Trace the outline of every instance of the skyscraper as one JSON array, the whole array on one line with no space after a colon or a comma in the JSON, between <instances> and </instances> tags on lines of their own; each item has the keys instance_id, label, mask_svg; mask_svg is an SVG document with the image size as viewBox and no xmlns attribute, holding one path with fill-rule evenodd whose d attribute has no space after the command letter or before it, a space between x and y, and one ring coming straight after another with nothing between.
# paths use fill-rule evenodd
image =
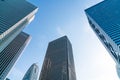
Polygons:
<instances>
[{"instance_id":1,"label":"skyscraper","mask_svg":"<svg viewBox=\"0 0 120 80\"><path fill-rule=\"evenodd\" d=\"M18 1L14 0L0 0L0 47L1 45L0 49L0 53L15 37L24 29L25 25L27 25L31 20L32 19L34 18L34 14L36 13L37 9L38 8L33 5L29 3L25 0L16 0Z\"/></svg>"},{"instance_id":2,"label":"skyscraper","mask_svg":"<svg viewBox=\"0 0 120 80\"><path fill-rule=\"evenodd\" d=\"M72 46L70 42L66 36L62 37L49 43L48 47L44 61L43 65L39 79L40 80L76 80L76 76L75 72L74 61L73 57Z\"/></svg>"},{"instance_id":3,"label":"skyscraper","mask_svg":"<svg viewBox=\"0 0 120 80\"><path fill-rule=\"evenodd\" d=\"M25 0L0 0L0 80L4 80L15 63L21 54L21 53L30 39L30 36L27 34L23 32L22 31L27 24L31 22L30 21L34 18L34 15L37 11L37 7L33 5Z\"/></svg>"},{"instance_id":4,"label":"skyscraper","mask_svg":"<svg viewBox=\"0 0 120 80\"><path fill-rule=\"evenodd\" d=\"M30 37L29 36L29 35L23 32L22 32L7 46L0 54L0 80L4 80L2 79L5 78L8 73L9 70L10 72L10 70L16 61L17 59L20 55L24 48L28 42Z\"/></svg>"},{"instance_id":5,"label":"skyscraper","mask_svg":"<svg viewBox=\"0 0 120 80\"><path fill-rule=\"evenodd\" d=\"M28 70L24 76L22 80L37 80L39 72L39 68L35 62Z\"/></svg>"},{"instance_id":6,"label":"skyscraper","mask_svg":"<svg viewBox=\"0 0 120 80\"><path fill-rule=\"evenodd\" d=\"M96 5L85 10L89 23L93 30L101 41L112 57L116 63L116 67L118 74L119 78L120 76L120 0L105 0L100 3Z\"/></svg>"}]
</instances>

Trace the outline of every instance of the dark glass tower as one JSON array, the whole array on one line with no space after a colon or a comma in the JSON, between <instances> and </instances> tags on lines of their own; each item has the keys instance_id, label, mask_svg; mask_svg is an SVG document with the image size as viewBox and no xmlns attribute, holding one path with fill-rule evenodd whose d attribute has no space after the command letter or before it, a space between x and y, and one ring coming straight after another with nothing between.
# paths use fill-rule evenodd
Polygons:
<instances>
[{"instance_id":1,"label":"dark glass tower","mask_svg":"<svg viewBox=\"0 0 120 80\"><path fill-rule=\"evenodd\" d=\"M104 0L104 1L96 5L85 10L89 23L93 30L104 45L105 47L108 51L116 63L116 67L118 74L119 78L120 76L120 0Z\"/></svg>"},{"instance_id":2,"label":"dark glass tower","mask_svg":"<svg viewBox=\"0 0 120 80\"><path fill-rule=\"evenodd\" d=\"M30 68L28 70L24 76L22 80L37 80L39 72L39 68L35 62L34 64L32 64Z\"/></svg>"},{"instance_id":3,"label":"dark glass tower","mask_svg":"<svg viewBox=\"0 0 120 80\"><path fill-rule=\"evenodd\" d=\"M26 45L29 41L30 37L29 35L23 32L22 31L28 23L32 22L31 21L34 17L35 13L36 13L38 8L25 0L0 0L0 80L5 80L6 76L7 76L11 69L14 65L17 60L21 54Z\"/></svg>"},{"instance_id":4,"label":"dark glass tower","mask_svg":"<svg viewBox=\"0 0 120 80\"><path fill-rule=\"evenodd\" d=\"M43 65L39 79L40 80L76 80L76 76L75 72L74 61L73 56L72 47L70 42L66 36L62 37L49 43L48 47L44 61Z\"/></svg>"}]
</instances>

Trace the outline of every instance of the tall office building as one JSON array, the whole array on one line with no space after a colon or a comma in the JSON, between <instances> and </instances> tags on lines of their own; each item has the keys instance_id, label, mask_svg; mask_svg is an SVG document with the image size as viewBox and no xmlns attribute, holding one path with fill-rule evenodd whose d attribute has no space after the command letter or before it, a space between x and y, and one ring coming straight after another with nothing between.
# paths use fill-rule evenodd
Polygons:
<instances>
[{"instance_id":1,"label":"tall office building","mask_svg":"<svg viewBox=\"0 0 120 80\"><path fill-rule=\"evenodd\" d=\"M34 18L34 15L37 11L37 7L33 5L25 0L0 0L0 80L4 80L17 60L21 54L21 53L25 47L28 42L29 42L30 36L27 34L23 32L22 31L27 24L31 22L30 21Z\"/></svg>"},{"instance_id":2,"label":"tall office building","mask_svg":"<svg viewBox=\"0 0 120 80\"><path fill-rule=\"evenodd\" d=\"M25 0L0 0L0 47L1 45L0 50L0 52L15 38L24 28L26 24L28 24L31 20L32 19L34 18L34 14L36 13L37 9L37 7L29 3Z\"/></svg>"},{"instance_id":3,"label":"tall office building","mask_svg":"<svg viewBox=\"0 0 120 80\"><path fill-rule=\"evenodd\" d=\"M120 76L120 0L104 0L104 1L96 5L85 10L89 23L93 30L104 45L105 47L108 51L116 63L116 67L118 74L119 78Z\"/></svg>"},{"instance_id":4,"label":"tall office building","mask_svg":"<svg viewBox=\"0 0 120 80\"><path fill-rule=\"evenodd\" d=\"M39 72L39 68L35 62L28 70L22 80L37 80Z\"/></svg>"},{"instance_id":5,"label":"tall office building","mask_svg":"<svg viewBox=\"0 0 120 80\"><path fill-rule=\"evenodd\" d=\"M24 48L28 42L30 37L29 35L23 32L22 32L7 46L0 54L0 80L4 80L4 79L8 73L9 70L10 72L10 70L16 61L17 59L20 55Z\"/></svg>"},{"instance_id":6,"label":"tall office building","mask_svg":"<svg viewBox=\"0 0 120 80\"><path fill-rule=\"evenodd\" d=\"M40 80L76 80L76 76L75 72L74 61L73 57L72 46L70 42L66 36L62 37L49 43L48 47L44 61L43 65L39 79Z\"/></svg>"}]
</instances>

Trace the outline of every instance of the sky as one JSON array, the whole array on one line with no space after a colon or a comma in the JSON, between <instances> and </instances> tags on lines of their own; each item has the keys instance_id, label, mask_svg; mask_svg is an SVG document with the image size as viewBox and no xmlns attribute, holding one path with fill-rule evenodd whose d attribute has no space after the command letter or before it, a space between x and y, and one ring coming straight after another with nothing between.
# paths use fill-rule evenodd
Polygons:
<instances>
[{"instance_id":1,"label":"sky","mask_svg":"<svg viewBox=\"0 0 120 80\"><path fill-rule=\"evenodd\" d=\"M26 0L37 6L39 9L34 20L28 25L26 27L24 31L31 35L32 38L29 44L26 48L17 62L11 71L8 77L9 78L12 80L21 80L28 69L33 63L37 63L39 65L39 69L41 72L41 69L46 52L47 48L49 42L58 38L62 36L67 35L69 39L71 42L73 49L73 53L74 57L76 74L77 80L119 80L117 75L115 65L116 67L116 65L112 58L106 50L89 25L84 11L85 9L98 3L102 1L103 0Z\"/></svg>"}]
</instances>

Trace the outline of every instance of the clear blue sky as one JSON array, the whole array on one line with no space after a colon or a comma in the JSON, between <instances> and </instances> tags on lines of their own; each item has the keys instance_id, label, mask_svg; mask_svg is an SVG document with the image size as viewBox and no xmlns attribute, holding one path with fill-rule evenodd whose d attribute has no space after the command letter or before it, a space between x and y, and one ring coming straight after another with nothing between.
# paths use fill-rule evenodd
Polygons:
<instances>
[{"instance_id":1,"label":"clear blue sky","mask_svg":"<svg viewBox=\"0 0 120 80\"><path fill-rule=\"evenodd\" d=\"M27 47L24 51L22 55L18 61L8 77L12 80L21 80L25 73L32 64L38 62L39 67L41 71L41 69L45 54L47 49L48 43L49 42L60 37L64 35L67 35L71 42L72 43L74 56L77 79L78 80L119 80L116 73L115 64L113 60L102 44L92 30L89 25L87 21L86 14L85 16L84 9L85 9L102 1L103 0L27 0L39 7L39 9L33 22L26 27L24 31L30 34L32 37L31 41Z\"/></svg>"}]
</instances>

